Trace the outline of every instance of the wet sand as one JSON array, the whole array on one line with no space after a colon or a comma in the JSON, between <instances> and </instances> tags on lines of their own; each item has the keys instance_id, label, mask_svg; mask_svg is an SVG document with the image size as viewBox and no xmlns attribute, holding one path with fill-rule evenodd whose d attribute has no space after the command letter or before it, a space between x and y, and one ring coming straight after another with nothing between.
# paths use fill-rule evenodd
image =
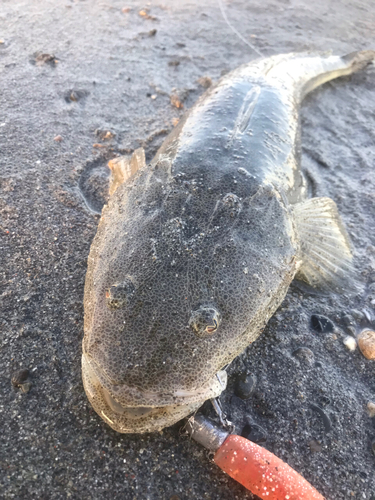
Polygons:
<instances>
[{"instance_id":1,"label":"wet sand","mask_svg":"<svg viewBox=\"0 0 375 500\"><path fill-rule=\"evenodd\" d=\"M0 114L0 329L1 333L0 380L0 497L6 499L249 499L253 496L219 470L199 445L180 435L181 422L159 433L143 435L120 435L111 430L92 410L83 391L80 372L81 343L83 335L83 290L88 252L108 191L107 160L118 154L126 154L143 145L149 161L173 125L204 91L209 78L216 82L222 74L258 56L227 27L217 2L154 2L149 8L137 1L3 1L0 6L0 63L1 75ZM225 410L240 432L247 422L268 439L262 444L296 469L330 500L375 498L374 464L375 419L367 415L366 404L375 401L375 361L367 361L357 349L351 353L342 342L347 335L356 336L364 327L375 327L375 147L375 71L373 67L361 73L326 84L307 98L302 109L302 166L308 177L312 196L330 196L336 201L355 248L357 275L364 289L353 298L313 294L294 285L261 337L229 369L229 387L221 399ZM313 50L343 53L375 47L375 13L372 2L280 1L249 2L223 1L227 17L237 30L265 56L283 52ZM247 401L234 395L237 378L247 371L256 377L256 389ZM328 332L317 331L311 325L311 314L325 315L333 322ZM30 371L24 390L11 384L12 375L22 368ZM214 417L208 403L202 411Z\"/></svg>"}]
</instances>

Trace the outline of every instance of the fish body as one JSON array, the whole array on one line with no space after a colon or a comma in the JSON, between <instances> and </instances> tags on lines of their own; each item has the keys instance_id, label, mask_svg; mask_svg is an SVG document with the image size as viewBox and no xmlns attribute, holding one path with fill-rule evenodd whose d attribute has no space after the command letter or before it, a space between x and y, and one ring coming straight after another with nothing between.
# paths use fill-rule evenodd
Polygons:
<instances>
[{"instance_id":1,"label":"fish body","mask_svg":"<svg viewBox=\"0 0 375 500\"><path fill-rule=\"evenodd\" d=\"M198 408L207 399L218 396L226 386L226 372L222 369L256 339L285 296L291 281L297 276L314 286L324 283L338 283L350 269L351 254L349 241L333 201L328 198L307 199L306 184L299 165L299 131L298 108L306 93L328 80L360 69L373 60L374 52L364 51L343 57L302 54L286 54L256 61L229 73L203 95L167 138L149 166L137 150L129 164L113 163L112 195L105 207L90 251L85 288L85 334L83 342L82 371L85 390L94 409L111 427L120 432L149 432L171 425Z\"/></svg>"}]
</instances>

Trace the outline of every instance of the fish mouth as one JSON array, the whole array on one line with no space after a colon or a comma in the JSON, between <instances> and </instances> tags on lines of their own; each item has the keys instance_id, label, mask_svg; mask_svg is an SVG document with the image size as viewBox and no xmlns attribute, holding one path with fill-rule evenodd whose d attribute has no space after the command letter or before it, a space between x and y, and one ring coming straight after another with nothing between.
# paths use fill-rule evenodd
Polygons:
<instances>
[{"instance_id":1,"label":"fish mouth","mask_svg":"<svg viewBox=\"0 0 375 500\"><path fill-rule=\"evenodd\" d=\"M225 389L227 380L226 372L220 371L211 382L211 390L207 391L207 386L193 390L178 390L166 395L162 394L138 391L138 397L134 399L134 393L130 392L128 386L111 386L106 379L104 372L87 354L83 353L82 358L82 375L84 388L90 402L96 412L115 430L122 433L137 433L157 431L165 427L172 425L198 409L206 399L217 396Z\"/></svg>"}]
</instances>

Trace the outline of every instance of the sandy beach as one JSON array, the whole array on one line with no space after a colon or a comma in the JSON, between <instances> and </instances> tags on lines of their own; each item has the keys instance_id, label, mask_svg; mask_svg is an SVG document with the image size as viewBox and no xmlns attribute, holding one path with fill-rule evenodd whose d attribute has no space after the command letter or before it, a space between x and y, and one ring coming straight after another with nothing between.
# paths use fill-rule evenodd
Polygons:
<instances>
[{"instance_id":1,"label":"sandy beach","mask_svg":"<svg viewBox=\"0 0 375 500\"><path fill-rule=\"evenodd\" d=\"M92 409L83 390L81 375L81 344L83 336L83 293L88 254L104 204L108 199L109 160L144 146L149 162L169 132L211 83L227 72L259 56L230 29L216 0L148 2L109 0L98 1L2 0L0 4L0 368L0 499L240 500L256 498L217 468L205 450L181 432L183 422L154 434L130 435L114 433ZM375 329L375 66L324 85L307 97L301 110L302 138L302 167L308 179L311 196L328 196L334 198L354 246L356 276L362 290L352 296L314 293L295 283L260 338L232 363L228 371L229 384L220 401L239 434L247 426L252 438L300 472L327 500L375 500L375 417L369 416L368 403L375 403L375 360L367 360L357 347L353 352L343 343L347 336L354 338L365 328ZM228 22L264 56L295 51L331 51L337 55L375 47L375 11L372 1L276 0L253 1L223 0L222 5ZM239 382L247 372L256 386L248 399L239 398ZM209 403L204 403L203 414L216 418Z\"/></svg>"}]
</instances>

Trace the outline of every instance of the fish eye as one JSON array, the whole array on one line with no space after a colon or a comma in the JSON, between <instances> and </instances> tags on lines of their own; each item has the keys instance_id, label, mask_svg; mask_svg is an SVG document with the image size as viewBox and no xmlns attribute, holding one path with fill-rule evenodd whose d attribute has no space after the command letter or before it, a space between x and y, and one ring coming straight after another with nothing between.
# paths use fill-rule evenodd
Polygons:
<instances>
[{"instance_id":1,"label":"fish eye","mask_svg":"<svg viewBox=\"0 0 375 500\"><path fill-rule=\"evenodd\" d=\"M221 322L221 315L219 311L215 308L211 306L202 306L193 312L190 318L189 325L193 330L195 334L199 337L207 337L211 335L216 332Z\"/></svg>"},{"instance_id":2,"label":"fish eye","mask_svg":"<svg viewBox=\"0 0 375 500\"><path fill-rule=\"evenodd\" d=\"M106 289L105 295L107 307L112 310L120 309L128 305L131 298L134 293L135 289L134 285L129 277L122 282L114 284Z\"/></svg>"}]
</instances>

